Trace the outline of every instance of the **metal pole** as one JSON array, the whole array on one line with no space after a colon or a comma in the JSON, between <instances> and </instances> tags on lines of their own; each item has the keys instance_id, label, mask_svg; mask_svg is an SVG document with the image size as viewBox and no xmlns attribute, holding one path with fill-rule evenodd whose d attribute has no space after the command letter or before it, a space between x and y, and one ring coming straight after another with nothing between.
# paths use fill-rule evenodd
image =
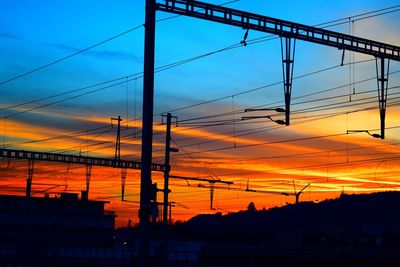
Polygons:
<instances>
[{"instance_id":1,"label":"metal pole","mask_svg":"<svg viewBox=\"0 0 400 267\"><path fill-rule=\"evenodd\" d=\"M164 177L164 193L163 214L163 221L164 225L168 225L168 195L170 191L168 187L169 187L169 183L170 163L170 151L171 131L171 113L167 113L166 131L165 152L165 161L164 166L165 164Z\"/></svg>"},{"instance_id":2,"label":"metal pole","mask_svg":"<svg viewBox=\"0 0 400 267\"><path fill-rule=\"evenodd\" d=\"M139 266L144 267L148 266L149 260L149 234L150 199L150 188L152 183L151 176L152 150L153 118L154 79L154 65L155 43L155 21L156 15L155 4L156 4L155 0L146 0L145 17L144 65L143 86L142 132L141 163L141 176L140 199L139 219L140 227L139 254Z\"/></svg>"},{"instance_id":3,"label":"metal pole","mask_svg":"<svg viewBox=\"0 0 400 267\"><path fill-rule=\"evenodd\" d=\"M85 165L86 169L86 188L87 198L89 198L89 194L90 184L92 169L92 165L88 164Z\"/></svg>"},{"instance_id":4,"label":"metal pole","mask_svg":"<svg viewBox=\"0 0 400 267\"><path fill-rule=\"evenodd\" d=\"M169 223L171 226L172 222L172 203L169 203Z\"/></svg>"},{"instance_id":5,"label":"metal pole","mask_svg":"<svg viewBox=\"0 0 400 267\"><path fill-rule=\"evenodd\" d=\"M380 133L381 139L384 139L385 137L385 123L386 103L387 100L386 95L386 83L387 79L385 77L385 60L384 58L380 58L380 62L381 64L380 69L381 75L380 73L380 78L379 80L381 84L380 87L381 93L381 97L380 102L381 100L380 107L380 119L381 125L380 124L381 131L381 135Z\"/></svg>"},{"instance_id":6,"label":"metal pole","mask_svg":"<svg viewBox=\"0 0 400 267\"><path fill-rule=\"evenodd\" d=\"M284 83L285 89L285 118L286 126L290 125L290 111L291 91L291 83L290 78L291 72L290 74L292 60L291 62L290 57L291 46L290 48L291 43L291 39L289 38L285 38L285 44L286 42L285 49L286 54L285 56L286 60L285 61L285 69L286 67L285 74L285 79Z\"/></svg>"},{"instance_id":7,"label":"metal pole","mask_svg":"<svg viewBox=\"0 0 400 267\"><path fill-rule=\"evenodd\" d=\"M294 62L295 48L295 39L288 37L282 37L281 40L282 67L283 75L284 89L285 111L285 124L286 126L290 125L290 107L292 87L293 73Z\"/></svg>"},{"instance_id":8,"label":"metal pole","mask_svg":"<svg viewBox=\"0 0 400 267\"><path fill-rule=\"evenodd\" d=\"M214 196L215 182L211 181L213 182L209 182L210 186L210 210L213 210L213 200Z\"/></svg>"},{"instance_id":9,"label":"metal pole","mask_svg":"<svg viewBox=\"0 0 400 267\"><path fill-rule=\"evenodd\" d=\"M121 201L124 201L125 186L126 182L127 170L127 168L121 168Z\"/></svg>"},{"instance_id":10,"label":"metal pole","mask_svg":"<svg viewBox=\"0 0 400 267\"><path fill-rule=\"evenodd\" d=\"M111 118L111 126L114 120L117 121L117 133L115 149L115 160L113 166L115 167L119 167L120 165L120 154L121 149L120 134L120 127L122 119L121 119L119 115L118 118Z\"/></svg>"},{"instance_id":11,"label":"metal pole","mask_svg":"<svg viewBox=\"0 0 400 267\"><path fill-rule=\"evenodd\" d=\"M28 159L28 175L26 187L26 197L29 201L31 194L31 190L33 175L34 164L34 160L32 159Z\"/></svg>"},{"instance_id":12,"label":"metal pole","mask_svg":"<svg viewBox=\"0 0 400 267\"><path fill-rule=\"evenodd\" d=\"M119 166L120 156L120 125L122 120L119 115L117 121L118 121L117 128L117 135L116 142L115 159L116 162Z\"/></svg>"}]
</instances>

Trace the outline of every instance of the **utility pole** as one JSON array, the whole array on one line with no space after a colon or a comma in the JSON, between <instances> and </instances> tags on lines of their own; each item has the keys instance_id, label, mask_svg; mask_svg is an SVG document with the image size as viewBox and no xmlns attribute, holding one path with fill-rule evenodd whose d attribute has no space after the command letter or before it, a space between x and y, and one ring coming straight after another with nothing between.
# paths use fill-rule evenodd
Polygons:
<instances>
[{"instance_id":1,"label":"utility pole","mask_svg":"<svg viewBox=\"0 0 400 267\"><path fill-rule=\"evenodd\" d=\"M154 74L155 40L156 0L146 0L145 15L145 25L144 62L143 87L142 129L141 166L140 206L139 213L140 232L139 247L139 267L147 267L149 262L149 219L151 206L150 203L150 190L152 183L151 175L152 155L153 116L154 94Z\"/></svg>"},{"instance_id":2,"label":"utility pole","mask_svg":"<svg viewBox=\"0 0 400 267\"><path fill-rule=\"evenodd\" d=\"M87 164L85 165L86 175L86 190L87 198L89 198L89 193L91 177L92 170L92 166L91 164Z\"/></svg>"},{"instance_id":3,"label":"utility pole","mask_svg":"<svg viewBox=\"0 0 400 267\"><path fill-rule=\"evenodd\" d=\"M170 152L176 152L179 150L175 148L171 148L170 144L171 140L171 121L172 117L176 118L177 117L171 115L171 113L167 113L166 118L166 131L165 152L165 160L164 167L165 165L164 174L164 187L163 191L164 195L163 210L163 224L166 225L168 224L168 194L170 193L169 184L169 174L171 169L170 166Z\"/></svg>"},{"instance_id":4,"label":"utility pole","mask_svg":"<svg viewBox=\"0 0 400 267\"><path fill-rule=\"evenodd\" d=\"M387 60L387 67L385 70L385 58L381 57L382 58L376 59L376 70L377 74L378 92L379 102L380 118L380 122L381 126L380 127L381 131L380 138L383 139L385 138L385 119L387 103L387 96L388 82L389 64L389 60Z\"/></svg>"},{"instance_id":5,"label":"utility pole","mask_svg":"<svg viewBox=\"0 0 400 267\"><path fill-rule=\"evenodd\" d=\"M32 159L28 159L28 175L26 187L26 199L29 200L31 195L31 191L33 175L34 164L34 160Z\"/></svg>"},{"instance_id":6,"label":"utility pole","mask_svg":"<svg viewBox=\"0 0 400 267\"><path fill-rule=\"evenodd\" d=\"M210 210L214 210L213 205L214 194L215 188L215 182L209 182L210 188Z\"/></svg>"},{"instance_id":7,"label":"utility pole","mask_svg":"<svg viewBox=\"0 0 400 267\"><path fill-rule=\"evenodd\" d=\"M169 183L170 163L170 151L171 131L171 113L167 113L166 117L167 117L166 127L166 131L165 152L165 161L164 166L165 164L164 177L164 193L163 214L163 224L167 226L168 220L167 221L168 216L168 195L170 191L168 187L169 187Z\"/></svg>"},{"instance_id":8,"label":"utility pole","mask_svg":"<svg viewBox=\"0 0 400 267\"><path fill-rule=\"evenodd\" d=\"M169 203L169 224L172 224L172 203Z\"/></svg>"},{"instance_id":9,"label":"utility pole","mask_svg":"<svg viewBox=\"0 0 400 267\"><path fill-rule=\"evenodd\" d=\"M114 163L114 167L120 167L121 163L121 150L120 131L120 127L122 119L121 119L119 115L118 118L111 118L111 125L113 128L113 124L112 124L114 120L117 121L117 132L116 141ZM124 201L125 184L126 180L127 169L126 168L122 168L121 171L121 201Z\"/></svg>"},{"instance_id":10,"label":"utility pole","mask_svg":"<svg viewBox=\"0 0 400 267\"><path fill-rule=\"evenodd\" d=\"M293 75L294 60L295 52L295 47L296 39L289 37L281 37L281 43L282 65L283 74L284 88L285 112L285 125L288 126L290 125L290 107L292 87Z\"/></svg>"},{"instance_id":11,"label":"utility pole","mask_svg":"<svg viewBox=\"0 0 400 267\"><path fill-rule=\"evenodd\" d=\"M169 209L169 213L171 217L171 206L168 205L172 204L168 202L168 197L170 192L169 185L169 176L171 168L170 165L170 155L171 149L170 145L171 141L171 120L172 116L171 113L167 113L166 118L166 130L165 151L164 174L164 187L162 191L164 195L163 210L163 218L164 232L163 241L164 245L163 254L163 260L164 266L168 266L168 258L169 240L169 236L167 228L168 222L168 207Z\"/></svg>"},{"instance_id":12,"label":"utility pole","mask_svg":"<svg viewBox=\"0 0 400 267\"><path fill-rule=\"evenodd\" d=\"M127 168L121 168L121 201L124 201L125 186L126 182L127 170Z\"/></svg>"},{"instance_id":13,"label":"utility pole","mask_svg":"<svg viewBox=\"0 0 400 267\"><path fill-rule=\"evenodd\" d=\"M116 165L119 165L120 157L121 146L120 139L120 125L122 120L119 115L118 118L111 118L111 125L113 126L112 122L115 120L116 122L117 120L117 135L116 139L115 156L115 161ZM116 167L115 165L114 167Z\"/></svg>"}]
</instances>

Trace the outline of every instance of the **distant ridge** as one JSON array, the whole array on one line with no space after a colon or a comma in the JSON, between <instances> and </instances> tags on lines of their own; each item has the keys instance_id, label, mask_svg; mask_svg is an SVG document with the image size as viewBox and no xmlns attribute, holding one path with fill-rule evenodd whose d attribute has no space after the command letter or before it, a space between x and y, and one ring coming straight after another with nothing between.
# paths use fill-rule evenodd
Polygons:
<instances>
[{"instance_id":1,"label":"distant ridge","mask_svg":"<svg viewBox=\"0 0 400 267\"><path fill-rule=\"evenodd\" d=\"M255 243L269 241L273 243L280 242L292 244L294 239L299 239L302 245L309 243L314 239L314 243L327 243L329 238L338 239L331 245L337 245L343 243L345 238L356 240L357 238L372 237L379 239L378 243L383 245L385 240L387 245L391 245L389 239L396 239L400 234L400 215L399 211L400 197L400 192L393 191L368 194L355 194L349 195L343 194L340 198L328 200L319 203L307 202L301 202L297 205L291 204L283 207L259 210L249 210L223 215L219 213L214 215L198 215L177 227L179 232L188 238L199 240L225 240Z\"/></svg>"}]
</instances>

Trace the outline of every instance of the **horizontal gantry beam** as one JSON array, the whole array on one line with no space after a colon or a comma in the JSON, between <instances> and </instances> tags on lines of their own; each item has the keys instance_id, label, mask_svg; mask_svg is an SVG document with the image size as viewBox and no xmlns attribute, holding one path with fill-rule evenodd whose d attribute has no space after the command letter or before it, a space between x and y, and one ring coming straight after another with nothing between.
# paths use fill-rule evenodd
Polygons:
<instances>
[{"instance_id":1,"label":"horizontal gantry beam","mask_svg":"<svg viewBox=\"0 0 400 267\"><path fill-rule=\"evenodd\" d=\"M41 152L28 151L20 150L4 149L0 149L0 157L8 158L21 159L26 159L42 161L57 162L67 163L74 164L81 164L98 166L107 167L112 167L132 169L141 169L141 162L123 160L119 160L102 158L82 156L70 155L53 153ZM165 168L163 164L154 164L154 162L151 166L151 171L158 171L163 172Z\"/></svg>"},{"instance_id":2,"label":"horizontal gantry beam","mask_svg":"<svg viewBox=\"0 0 400 267\"><path fill-rule=\"evenodd\" d=\"M229 185L234 183L231 181L226 181L218 179L209 179L203 178L189 177L173 175L168 176L173 179L179 179L186 180L197 181L213 183L220 183Z\"/></svg>"},{"instance_id":3,"label":"horizontal gantry beam","mask_svg":"<svg viewBox=\"0 0 400 267\"><path fill-rule=\"evenodd\" d=\"M164 0L156 4L156 9L162 11L221 23L240 27L245 29L249 29L277 35L282 37L293 38L346 50L357 52L377 57L400 61L400 47L367 39L344 34L319 28L291 22L261 15L210 4L196 1L184 0Z\"/></svg>"}]
</instances>

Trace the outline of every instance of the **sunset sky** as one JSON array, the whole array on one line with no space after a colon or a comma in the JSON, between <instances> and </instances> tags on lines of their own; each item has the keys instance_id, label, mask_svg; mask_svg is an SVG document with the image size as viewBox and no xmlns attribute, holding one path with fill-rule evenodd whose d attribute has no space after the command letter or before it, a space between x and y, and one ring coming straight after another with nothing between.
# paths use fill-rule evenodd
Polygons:
<instances>
[{"instance_id":1,"label":"sunset sky","mask_svg":"<svg viewBox=\"0 0 400 267\"><path fill-rule=\"evenodd\" d=\"M283 119L283 115L272 111L244 113L244 108L271 108L284 107L280 39L260 32L250 31L247 46L239 45L245 32L240 28L158 12L156 28L155 90L153 162L164 163L165 125L161 125L161 114L169 112L178 117L178 123L172 129L172 146L180 149L171 157L172 175L234 181L231 190L224 184L215 191L213 211L209 210L209 191L207 183L172 179L170 199L178 204L173 211L173 220L185 220L197 214L244 210L252 200L258 208L280 206L295 202L295 196L285 196L280 193L294 193L310 183L299 200L318 201L339 196L341 192L360 193L400 189L400 95L400 62L390 61L386 140L375 139L365 133L345 134L349 130L367 130L371 133L380 133L375 59L370 56L346 51L344 65L340 66L343 51L297 40L294 71L291 126L281 126L267 119L241 120L242 116L271 115L273 119ZM113 158L117 128L111 126L110 117L122 116L122 159L140 160L144 26L144 1L41 1L5 0L1 2L0 31L0 139L2 147L7 148ZM261 1L239 0L228 3L229 7L354 35L400 46L400 6L398 1L359 0L351 1ZM140 171L128 170L125 201L121 202L120 169L93 167L90 199L109 201L108 209L117 211L117 226L125 226L130 218L136 224L138 219ZM85 189L85 166L57 163L35 162L32 192L40 197L47 188L49 193L78 192ZM27 161L0 159L0 193L24 195L27 170ZM73 56L68 56L120 34L120 36ZM162 173L153 173L153 180L162 188ZM248 183L250 189L274 192L269 194L244 192ZM22 77L15 78L43 66L47 66ZM206 1L215 4L222 4L228 1ZM64 58L60 63L48 64Z\"/></svg>"}]
</instances>

